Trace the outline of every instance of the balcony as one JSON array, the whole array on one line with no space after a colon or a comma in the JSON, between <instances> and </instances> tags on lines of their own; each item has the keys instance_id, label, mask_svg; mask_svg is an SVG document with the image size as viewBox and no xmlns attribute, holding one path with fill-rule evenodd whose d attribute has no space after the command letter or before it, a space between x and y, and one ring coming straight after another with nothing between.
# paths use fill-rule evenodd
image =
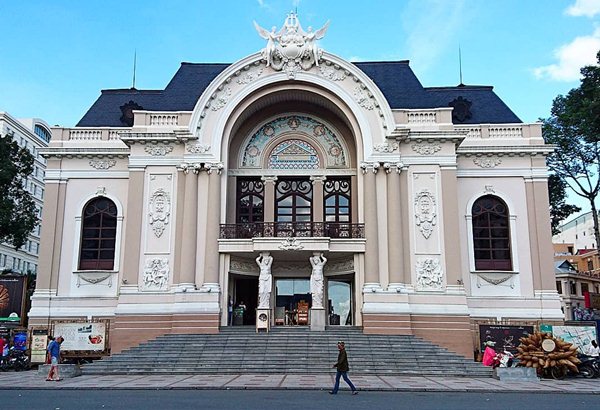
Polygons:
<instances>
[{"instance_id":1,"label":"balcony","mask_svg":"<svg viewBox=\"0 0 600 410\"><path fill-rule=\"evenodd\" d=\"M364 238L364 224L322 222L321 222L263 222L257 223L221 224L220 229L220 239L241 239L264 238L311 237L315 238L322 237L326 237L334 239L360 239Z\"/></svg>"}]
</instances>

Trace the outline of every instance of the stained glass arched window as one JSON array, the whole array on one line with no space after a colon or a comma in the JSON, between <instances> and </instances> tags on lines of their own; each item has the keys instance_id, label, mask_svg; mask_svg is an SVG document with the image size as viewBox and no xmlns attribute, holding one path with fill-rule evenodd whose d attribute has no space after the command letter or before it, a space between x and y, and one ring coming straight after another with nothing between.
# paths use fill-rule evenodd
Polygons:
<instances>
[{"instance_id":1,"label":"stained glass arched window","mask_svg":"<svg viewBox=\"0 0 600 410\"><path fill-rule=\"evenodd\" d=\"M83 209L81 243L79 265L79 270L114 270L114 265L115 249L116 243L117 209L113 201L105 197L101 197L90 200Z\"/></svg>"},{"instance_id":2,"label":"stained glass arched window","mask_svg":"<svg viewBox=\"0 0 600 410\"><path fill-rule=\"evenodd\" d=\"M507 205L498 197L491 195L485 195L474 202L472 209L473 238L475 266L475 270L493 270L508 271L512 270L512 266L510 242L510 233L509 214Z\"/></svg>"}]
</instances>

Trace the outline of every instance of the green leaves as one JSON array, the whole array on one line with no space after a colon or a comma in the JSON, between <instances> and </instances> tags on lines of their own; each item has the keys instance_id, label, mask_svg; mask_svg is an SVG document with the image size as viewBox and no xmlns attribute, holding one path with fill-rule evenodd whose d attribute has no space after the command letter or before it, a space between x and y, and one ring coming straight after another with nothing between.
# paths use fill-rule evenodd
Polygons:
<instances>
[{"instance_id":1,"label":"green leaves","mask_svg":"<svg viewBox=\"0 0 600 410\"><path fill-rule=\"evenodd\" d=\"M26 190L28 177L33 171L34 158L28 150L19 146L9 135L0 135L0 241L9 242L18 249L24 245L30 232L34 229L38 222L36 205L30 193Z\"/></svg>"}]
</instances>

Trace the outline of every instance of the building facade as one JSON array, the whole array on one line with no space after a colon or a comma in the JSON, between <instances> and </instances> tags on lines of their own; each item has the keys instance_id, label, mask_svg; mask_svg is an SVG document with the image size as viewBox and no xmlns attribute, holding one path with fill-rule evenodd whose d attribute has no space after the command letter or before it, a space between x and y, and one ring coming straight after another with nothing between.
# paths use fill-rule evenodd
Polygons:
<instances>
[{"instance_id":1,"label":"building facade","mask_svg":"<svg viewBox=\"0 0 600 410\"><path fill-rule=\"evenodd\" d=\"M570 244L577 250L597 249L596 242L594 235L594 227L592 213L590 210L589 212L582 214L571 220L560 225L558 229L560 232L553 236L553 243L558 244Z\"/></svg>"},{"instance_id":2,"label":"building facade","mask_svg":"<svg viewBox=\"0 0 600 410\"><path fill-rule=\"evenodd\" d=\"M51 136L50 128L47 123L39 119L16 119L5 112L0 112L0 134L12 136L13 141L17 142L20 146L28 149L34 157L34 171L27 180L25 188L32 196L38 210L38 216L41 217L45 190L44 183L46 160L40 153L41 149L47 147ZM25 274L26 272L38 273L38 256L40 248L40 226L37 226L30 234L24 246L18 250L9 244L0 243L0 271L9 270Z\"/></svg>"},{"instance_id":3,"label":"building facade","mask_svg":"<svg viewBox=\"0 0 600 410\"><path fill-rule=\"evenodd\" d=\"M554 280L545 159L551 149L543 143L540 124L523 124L489 87L471 86L424 88L405 61L351 63L318 48L315 42L328 28L305 32L292 12L278 33L258 29L267 42L265 49L231 64L183 64L163 91L105 90L75 128L55 128L48 150L47 199L43 220L42 263L29 323L47 323L48 319L110 319L112 352L164 333L213 333L230 324L229 307L247 306L241 324L255 324L257 311L274 324L307 324L313 327L353 325L367 333L416 334L471 357L478 323L533 323L563 319Z\"/></svg>"}]
</instances>

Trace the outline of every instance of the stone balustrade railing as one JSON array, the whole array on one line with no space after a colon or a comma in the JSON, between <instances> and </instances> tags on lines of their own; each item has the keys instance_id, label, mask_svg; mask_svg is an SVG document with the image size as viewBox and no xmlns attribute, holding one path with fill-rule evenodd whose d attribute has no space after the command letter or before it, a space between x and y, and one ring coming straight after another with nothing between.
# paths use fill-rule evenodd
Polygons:
<instances>
[{"instance_id":1,"label":"stone balustrade railing","mask_svg":"<svg viewBox=\"0 0 600 410\"><path fill-rule=\"evenodd\" d=\"M442 108L438 109L414 109L396 110L394 112L397 123L402 124L406 124L412 127L426 127L437 126L443 124L451 124L451 114L452 108Z\"/></svg>"},{"instance_id":2,"label":"stone balustrade railing","mask_svg":"<svg viewBox=\"0 0 600 410\"><path fill-rule=\"evenodd\" d=\"M191 118L191 112L158 112L140 111L134 110L134 126L159 127L173 127L184 126L188 124Z\"/></svg>"},{"instance_id":3,"label":"stone balustrade railing","mask_svg":"<svg viewBox=\"0 0 600 410\"><path fill-rule=\"evenodd\" d=\"M466 135L467 139L508 139L541 138L541 124L483 124L481 125L456 125L454 129L466 131Z\"/></svg>"},{"instance_id":4,"label":"stone balustrade railing","mask_svg":"<svg viewBox=\"0 0 600 410\"><path fill-rule=\"evenodd\" d=\"M57 140L78 142L111 141L120 139L119 133L130 130L127 128L105 127L85 127L63 128L59 128L53 127L52 132L52 140Z\"/></svg>"}]
</instances>

